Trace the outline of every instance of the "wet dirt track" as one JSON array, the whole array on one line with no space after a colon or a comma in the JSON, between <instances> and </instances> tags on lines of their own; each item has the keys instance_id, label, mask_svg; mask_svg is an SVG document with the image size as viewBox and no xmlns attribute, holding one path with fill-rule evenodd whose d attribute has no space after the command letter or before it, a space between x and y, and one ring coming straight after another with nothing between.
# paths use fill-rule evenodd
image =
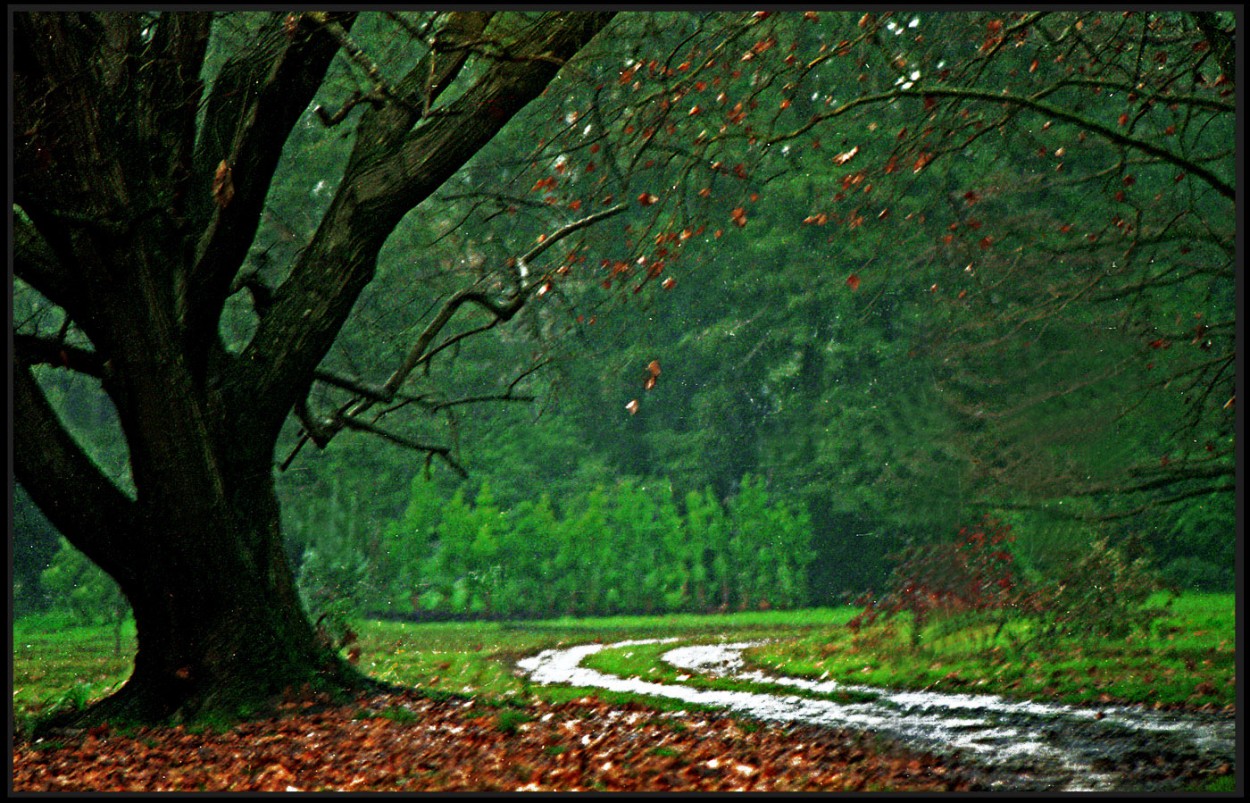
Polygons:
<instances>
[{"instance_id":1,"label":"wet dirt track","mask_svg":"<svg viewBox=\"0 0 1250 803\"><path fill-rule=\"evenodd\" d=\"M663 655L663 661L686 672L792 687L804 695L712 690L613 676L580 665L586 657L603 649L661 642L647 640L585 645L546 651L517 663L533 682L593 687L622 692L660 696L729 710L736 714L770 721L793 722L864 731L918 750L950 756L960 764L972 766L988 791L1164 791L1181 788L1225 765L1236 766L1236 723L1232 715L1153 711L1138 707L1110 706L1091 708L1006 699L998 696L892 690L772 675L747 668L741 653L756 642L676 646ZM854 694L856 702L842 702L848 692Z\"/></svg>"}]
</instances>

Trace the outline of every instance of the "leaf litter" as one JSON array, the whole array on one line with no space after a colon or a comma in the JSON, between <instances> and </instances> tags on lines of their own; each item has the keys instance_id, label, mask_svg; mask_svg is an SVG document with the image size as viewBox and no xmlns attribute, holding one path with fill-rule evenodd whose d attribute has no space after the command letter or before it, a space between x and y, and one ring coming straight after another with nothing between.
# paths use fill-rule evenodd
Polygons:
<instances>
[{"instance_id":1,"label":"leaf litter","mask_svg":"<svg viewBox=\"0 0 1250 803\"><path fill-rule=\"evenodd\" d=\"M949 760L879 744L860 734L812 726L742 721L724 714L688 711L663 712L639 703L611 704L591 695L563 703L532 702L523 706L498 707L472 699L432 699L417 691L374 694L343 706L305 700L289 703L285 715L237 725L221 733L172 725L119 732L102 727L14 745L13 791L157 792L170 791L847 791L859 790L958 791L973 788L971 777L958 773Z\"/></svg>"}]
</instances>

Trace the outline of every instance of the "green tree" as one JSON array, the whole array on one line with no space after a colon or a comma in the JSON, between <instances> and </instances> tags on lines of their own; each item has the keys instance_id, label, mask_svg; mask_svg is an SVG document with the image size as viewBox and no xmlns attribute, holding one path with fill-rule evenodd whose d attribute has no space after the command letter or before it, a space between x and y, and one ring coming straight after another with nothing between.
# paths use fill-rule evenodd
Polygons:
<instances>
[{"instance_id":1,"label":"green tree","mask_svg":"<svg viewBox=\"0 0 1250 803\"><path fill-rule=\"evenodd\" d=\"M558 547L557 539L562 531L549 497L543 493L536 502L529 500L522 501L508 513L509 521L501 538L501 552L506 558L504 587L500 594L502 612L533 616L554 614L558 610L556 586L555 558Z\"/></svg>"},{"instance_id":2,"label":"green tree","mask_svg":"<svg viewBox=\"0 0 1250 803\"><path fill-rule=\"evenodd\" d=\"M391 605L393 610L416 612L427 606L421 601L432 589L428 581L422 580L420 574L421 563L436 549L438 528L441 524L445 498L435 483L419 473L410 483L410 498L401 518L392 521L385 527L383 537L389 570L382 574L390 583Z\"/></svg>"}]
</instances>

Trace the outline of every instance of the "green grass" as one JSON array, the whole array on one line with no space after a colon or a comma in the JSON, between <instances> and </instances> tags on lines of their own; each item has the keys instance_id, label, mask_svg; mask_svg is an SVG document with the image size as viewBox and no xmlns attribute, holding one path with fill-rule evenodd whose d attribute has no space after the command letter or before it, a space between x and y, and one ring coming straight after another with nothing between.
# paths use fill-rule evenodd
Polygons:
<instances>
[{"instance_id":1,"label":"green grass","mask_svg":"<svg viewBox=\"0 0 1250 803\"><path fill-rule=\"evenodd\" d=\"M425 623L370 622L360 625L361 669L382 680L420 688L433 696L472 696L505 710L536 696L554 703L591 695L617 704L637 697L593 688L548 687L531 684L515 667L515 660L548 648L598 641L675 638L687 643L722 637L735 641L771 639L768 644L748 650L747 658L762 669L793 676L830 678L854 684L978 692L1079 703L1122 702L1225 706L1235 703L1235 600L1233 594L1182 596L1148 636L1120 642L1096 639L1015 650L1005 636L990 644L987 632L960 631L937 638L937 629L926 633L920 649L910 649L905 622L894 633L854 638L844 625L857 611L851 608L756 612L708 616L616 617L513 623ZM116 689L128 677L135 647L132 623L123 632L123 655L114 656L111 627L70 627L63 617L44 615L20 618L14 625L14 711L18 726L63 706L81 706ZM766 686L729 680L692 677L678 681L679 672L658 658L667 646L637 646L602 650L587 663L613 674L713 688L771 690ZM645 701L664 709L690 708L689 704L657 697ZM500 728L518 725L510 714L500 719Z\"/></svg>"},{"instance_id":2,"label":"green grass","mask_svg":"<svg viewBox=\"0 0 1250 803\"><path fill-rule=\"evenodd\" d=\"M122 649L120 655L114 655L114 633L111 625L91 626L74 625L66 614L41 614L17 619L14 625L14 642L13 709L18 719L62 708L82 708L90 701L103 697L120 686L130 674L135 650L134 621L125 622L122 631Z\"/></svg>"},{"instance_id":3,"label":"green grass","mask_svg":"<svg viewBox=\"0 0 1250 803\"><path fill-rule=\"evenodd\" d=\"M744 691L806 696L846 703L875 699L878 695L859 692L841 691L831 694L811 693L786 685L737 680L730 678L693 675L662 662L661 655L674 647L674 643L658 643L604 649L583 660L583 666L621 677L636 677L644 681L666 684L678 684L698 689ZM685 643L696 643L700 640L693 640Z\"/></svg>"},{"instance_id":4,"label":"green grass","mask_svg":"<svg viewBox=\"0 0 1250 803\"><path fill-rule=\"evenodd\" d=\"M811 678L827 678L858 684L952 691L971 691L1082 704L1110 702L1223 707L1235 703L1235 600L1232 594L1190 594L1174 601L1170 615L1156 622L1150 633L1119 640L1092 638L1015 648L1007 635L989 642L989 629L966 631L933 638L941 629L939 624L927 629L919 649L908 648L908 624L855 639L838 626L750 650L747 657L761 667L781 673Z\"/></svg>"}]
</instances>

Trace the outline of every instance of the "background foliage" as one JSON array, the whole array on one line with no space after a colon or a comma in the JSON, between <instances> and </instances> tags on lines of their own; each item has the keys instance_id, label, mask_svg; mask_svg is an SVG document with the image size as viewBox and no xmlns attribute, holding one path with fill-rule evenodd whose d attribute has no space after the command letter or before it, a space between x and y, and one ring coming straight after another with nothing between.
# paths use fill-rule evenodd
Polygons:
<instances>
[{"instance_id":1,"label":"background foliage","mask_svg":"<svg viewBox=\"0 0 1250 803\"><path fill-rule=\"evenodd\" d=\"M1090 552L1131 542L1150 552L1171 584L1201 590L1231 589L1235 575L1235 95L1225 49L1236 21L1230 13L992 12L624 13L588 53L388 241L372 283L323 368L382 378L439 302L465 281L507 277L508 262L540 232L624 198L628 213L589 230L549 267L549 287L508 326L461 342L426 365L428 392L385 413L411 439L451 444L469 479L351 432L324 452L277 453L288 540L308 606L387 615L521 616L805 606L835 602L886 582L895 552L937 542L986 513L1011 524L1020 570L1054 578ZM337 109L364 78L342 57L319 103L308 109L285 153L249 262L271 285L308 241L351 146L343 130L322 126L317 109ZM73 581L42 520L18 491L15 500L15 605L71 606L95 581ZM112 413L92 387L46 365L38 375L72 431L124 486L125 455ZM382 17L366 17L352 34L376 62L399 74L414 58ZM20 330L56 330L59 312L18 281L13 319ZM247 15L223 15L209 66L248 39ZM255 317L242 292L220 326L227 343L245 343ZM330 409L343 404L343 389L320 387L311 400Z\"/></svg>"}]
</instances>

